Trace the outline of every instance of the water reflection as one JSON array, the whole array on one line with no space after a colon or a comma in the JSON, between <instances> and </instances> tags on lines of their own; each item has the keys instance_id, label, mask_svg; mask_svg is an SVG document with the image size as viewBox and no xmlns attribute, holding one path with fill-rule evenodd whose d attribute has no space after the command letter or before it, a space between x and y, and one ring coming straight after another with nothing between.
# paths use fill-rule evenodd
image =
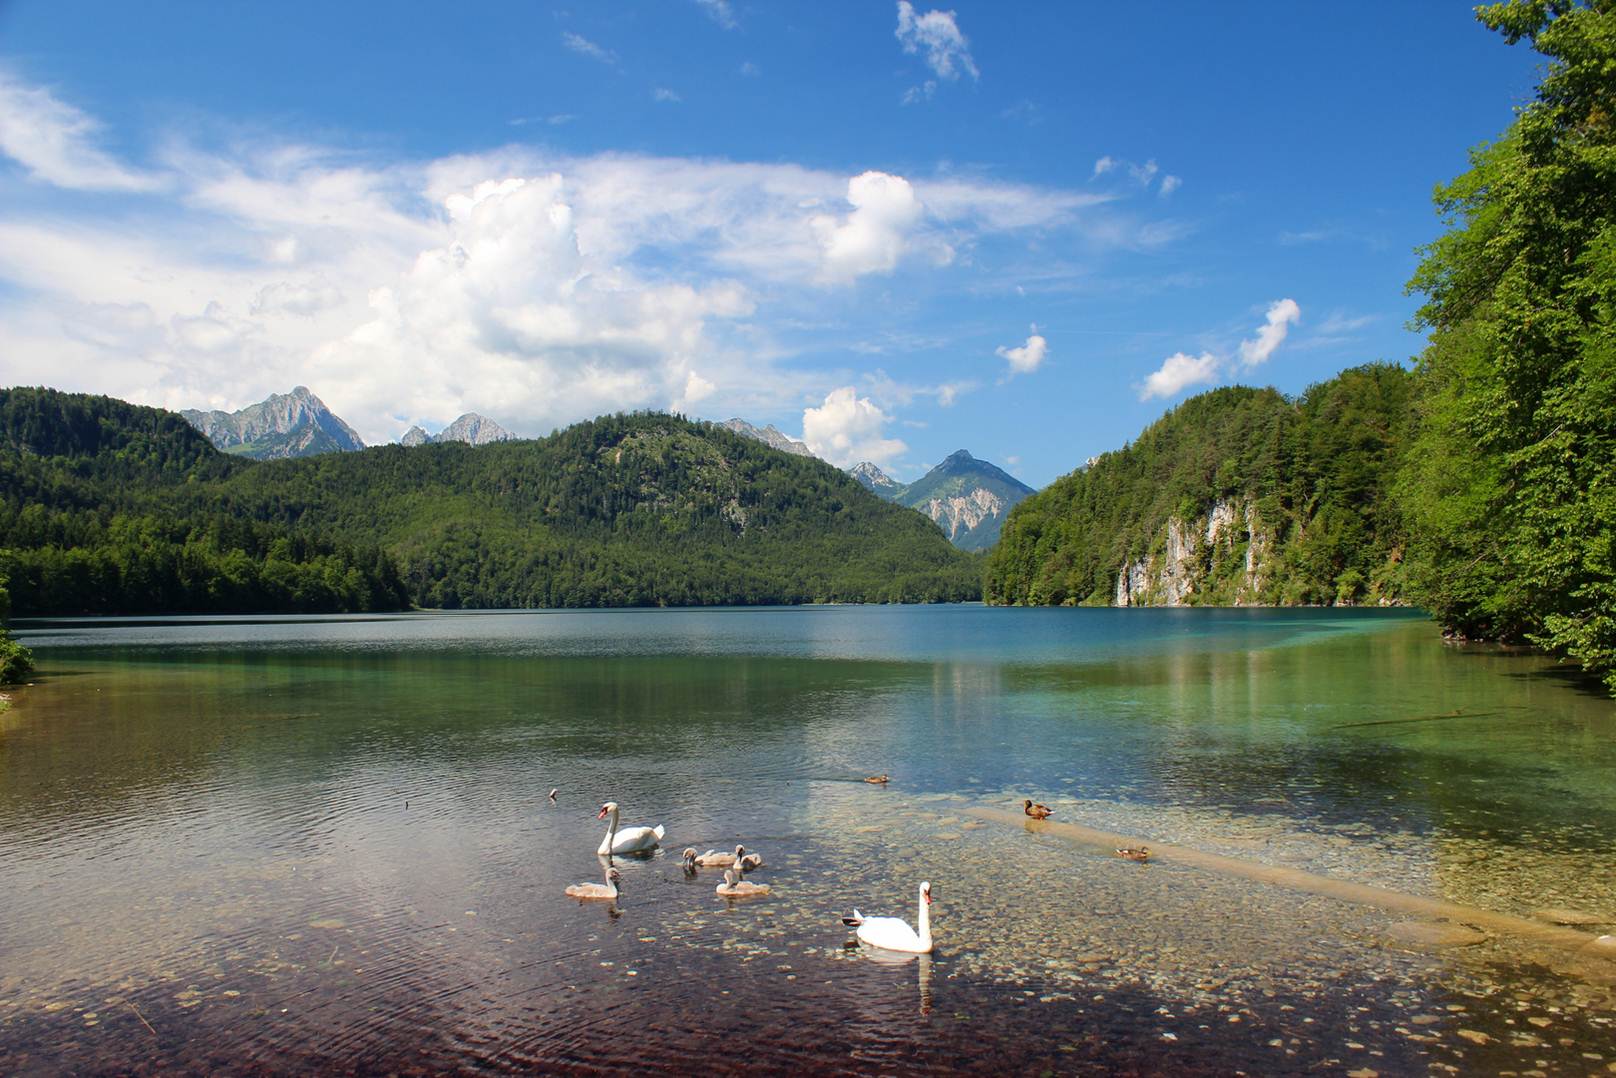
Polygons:
<instances>
[{"instance_id":1,"label":"water reflection","mask_svg":"<svg viewBox=\"0 0 1616 1078\"><path fill-rule=\"evenodd\" d=\"M932 608L412 618L55 628L32 637L45 671L0 729L0 1069L149 1067L200 1070L281 1066L359 1070L619 1066L728 1039L770 1048L782 1068L943 1067L981 1058L1001 1069L1287 1070L1343 1059L1390 1070L1531 1068L1538 1055L1570 1065L1611 1042L1611 962L1599 955L1554 955L1497 932L1459 945L1411 945L1397 914L1164 862L1143 866L974 813L1034 796L1066 818L1134 836L1530 917L1550 907L1616 918L1608 851L1616 837L1616 722L1609 703L1529 672L1543 665L1523 655L1454 655L1417 622L1290 613L1031 611ZM908 895L921 877L936 883L937 955L900 958L846 947L838 915L867 896ZM613 860L623 891L615 903L576 903L566 885L600 877L598 805L667 824L663 850ZM725 902L709 869L689 878L672 851L737 845L764 850L768 901Z\"/></svg>"}]
</instances>

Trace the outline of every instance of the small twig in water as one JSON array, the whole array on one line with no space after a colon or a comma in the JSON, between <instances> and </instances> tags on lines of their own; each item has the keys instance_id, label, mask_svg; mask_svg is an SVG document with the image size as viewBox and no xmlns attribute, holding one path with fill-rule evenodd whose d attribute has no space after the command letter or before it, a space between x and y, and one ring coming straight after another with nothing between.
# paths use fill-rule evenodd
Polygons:
<instances>
[{"instance_id":1,"label":"small twig in water","mask_svg":"<svg viewBox=\"0 0 1616 1078\"><path fill-rule=\"evenodd\" d=\"M149 1023L134 1004L126 1001L126 1004L147 1029L151 1032L154 1037L157 1036L157 1032L153 1026Z\"/></svg>"},{"instance_id":2,"label":"small twig in water","mask_svg":"<svg viewBox=\"0 0 1616 1078\"><path fill-rule=\"evenodd\" d=\"M334 945L333 950L326 963L329 967L333 963L341 944Z\"/></svg>"}]
</instances>

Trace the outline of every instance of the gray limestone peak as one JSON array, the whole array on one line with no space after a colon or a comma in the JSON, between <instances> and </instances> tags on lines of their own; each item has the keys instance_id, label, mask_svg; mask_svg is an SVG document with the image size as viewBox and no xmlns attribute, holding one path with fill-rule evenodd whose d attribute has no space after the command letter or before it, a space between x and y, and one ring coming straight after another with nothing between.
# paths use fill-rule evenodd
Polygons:
<instances>
[{"instance_id":1,"label":"gray limestone peak","mask_svg":"<svg viewBox=\"0 0 1616 1078\"><path fill-rule=\"evenodd\" d=\"M725 428L742 435L764 443L776 449L796 455L810 457L815 456L807 445L784 434L771 424L760 429L739 418L731 418L720 425Z\"/></svg>"},{"instance_id":2,"label":"gray limestone peak","mask_svg":"<svg viewBox=\"0 0 1616 1078\"><path fill-rule=\"evenodd\" d=\"M260 459L306 456L326 452L364 449L364 443L352 428L328 409L307 387L297 386L289 394L274 394L265 400L235 412L186 410L180 413L218 448L224 451Z\"/></svg>"},{"instance_id":3,"label":"gray limestone peak","mask_svg":"<svg viewBox=\"0 0 1616 1078\"><path fill-rule=\"evenodd\" d=\"M413 426L399 439L402 445L410 446L435 443L460 442L476 446L516 439L517 435L506 430L494 421L476 413L467 413L460 416L436 435L429 434L419 426Z\"/></svg>"}]
</instances>

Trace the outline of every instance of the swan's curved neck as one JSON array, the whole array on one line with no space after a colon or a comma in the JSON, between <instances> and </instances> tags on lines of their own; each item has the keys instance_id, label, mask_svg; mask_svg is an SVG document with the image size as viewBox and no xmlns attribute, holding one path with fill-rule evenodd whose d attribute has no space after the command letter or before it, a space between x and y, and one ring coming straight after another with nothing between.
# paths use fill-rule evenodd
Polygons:
<instances>
[{"instance_id":1,"label":"swan's curved neck","mask_svg":"<svg viewBox=\"0 0 1616 1078\"><path fill-rule=\"evenodd\" d=\"M929 919L929 907L924 890L919 891L917 923L918 921L918 935L923 945L929 947L932 941Z\"/></svg>"},{"instance_id":2,"label":"swan's curved neck","mask_svg":"<svg viewBox=\"0 0 1616 1078\"><path fill-rule=\"evenodd\" d=\"M601 852L610 854L618 828L619 810L614 807L609 813L607 834L602 844Z\"/></svg>"}]
</instances>

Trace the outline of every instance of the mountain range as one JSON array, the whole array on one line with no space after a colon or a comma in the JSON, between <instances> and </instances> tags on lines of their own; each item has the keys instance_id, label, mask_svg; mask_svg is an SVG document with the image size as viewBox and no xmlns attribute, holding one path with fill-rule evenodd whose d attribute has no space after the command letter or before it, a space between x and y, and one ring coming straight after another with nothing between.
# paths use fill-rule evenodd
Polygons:
<instances>
[{"instance_id":1,"label":"mountain range","mask_svg":"<svg viewBox=\"0 0 1616 1078\"><path fill-rule=\"evenodd\" d=\"M254 459L280 459L363 449L365 444L350 426L331 412L307 387L297 386L290 393L272 395L264 401L235 412L184 410L179 413L218 449L224 452Z\"/></svg>"},{"instance_id":2,"label":"mountain range","mask_svg":"<svg viewBox=\"0 0 1616 1078\"><path fill-rule=\"evenodd\" d=\"M274 394L264 401L235 412L184 410L179 413L218 449L229 454L260 460L298 458L334 452L352 452L366 447L359 435L306 387L297 386L289 394ZM405 446L449 442L483 445L517 438L493 420L475 413L464 413L435 436L413 425L400 440Z\"/></svg>"},{"instance_id":3,"label":"mountain range","mask_svg":"<svg viewBox=\"0 0 1616 1078\"><path fill-rule=\"evenodd\" d=\"M400 444L407 446L438 443L457 442L473 445L483 445L516 439L516 435L503 428L493 420L476 413L467 413L460 416L437 435L431 435L419 426L412 426L400 440Z\"/></svg>"}]
</instances>

